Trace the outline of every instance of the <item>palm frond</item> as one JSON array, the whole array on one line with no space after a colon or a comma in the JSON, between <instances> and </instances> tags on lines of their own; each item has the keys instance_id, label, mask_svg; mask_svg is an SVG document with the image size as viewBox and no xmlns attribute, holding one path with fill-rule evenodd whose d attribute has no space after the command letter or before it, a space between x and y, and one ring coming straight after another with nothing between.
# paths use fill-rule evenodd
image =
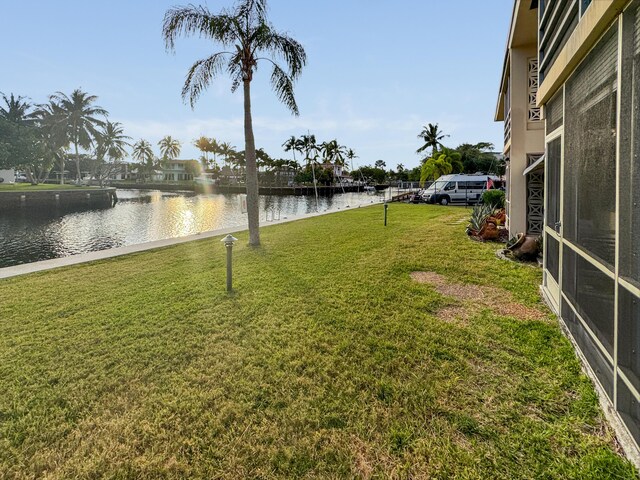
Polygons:
<instances>
[{"instance_id":1,"label":"palm frond","mask_svg":"<svg viewBox=\"0 0 640 480\"><path fill-rule=\"evenodd\" d=\"M275 63L273 63L273 69L271 77L271 84L278 99L296 116L300 115L294 95L293 88L293 80Z\"/></svg>"},{"instance_id":2,"label":"palm frond","mask_svg":"<svg viewBox=\"0 0 640 480\"><path fill-rule=\"evenodd\" d=\"M193 108L202 91L208 87L210 83L217 75L223 71L226 52L218 52L205 59L199 60L193 64L188 73L182 91L182 96L183 100L189 99L190 106Z\"/></svg>"},{"instance_id":3,"label":"palm frond","mask_svg":"<svg viewBox=\"0 0 640 480\"><path fill-rule=\"evenodd\" d=\"M205 6L196 6L191 4L185 7L178 7L170 8L165 14L163 22L162 33L165 43L166 50L175 51L175 41L180 35L188 36L193 34L203 37L209 38L219 42L225 46L231 45L237 36L234 30L234 24L231 17L223 13L219 15L213 15Z\"/></svg>"}]
</instances>

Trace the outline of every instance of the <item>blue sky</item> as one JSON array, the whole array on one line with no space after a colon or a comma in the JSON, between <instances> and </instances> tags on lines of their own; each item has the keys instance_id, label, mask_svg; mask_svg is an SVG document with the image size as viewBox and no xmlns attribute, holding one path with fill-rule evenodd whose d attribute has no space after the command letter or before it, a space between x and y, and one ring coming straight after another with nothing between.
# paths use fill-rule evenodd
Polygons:
<instances>
[{"instance_id":1,"label":"blue sky","mask_svg":"<svg viewBox=\"0 0 640 480\"><path fill-rule=\"evenodd\" d=\"M255 142L274 157L289 157L280 146L290 136L313 132L319 141L335 139L357 152L356 166L382 159L393 169L399 162L408 168L419 164L417 135L426 123L437 123L450 137L443 142L450 147L465 142L491 141L501 150L502 125L492 122L513 0L323 0L270 0L270 19L279 30L286 31L303 44L308 54L308 64L295 88L301 115L294 118L269 89L269 68L262 68L252 84ZM181 158L197 158L199 154L191 142L200 135L211 136L243 149L242 92L230 93L230 81L221 78L203 95L194 110L182 102L180 91L189 65L219 48L202 39L180 39L174 55L165 51L161 35L162 18L168 7L188 3L160 0L69 1L22 0L4 2L0 44L0 91L28 96L35 102L44 102L53 91L69 92L78 87L99 97L98 103L110 112L110 120L123 123L127 135L156 143L163 135L172 135L184 143ZM205 3L213 12L231 4L231 0L209 0Z\"/></svg>"}]
</instances>

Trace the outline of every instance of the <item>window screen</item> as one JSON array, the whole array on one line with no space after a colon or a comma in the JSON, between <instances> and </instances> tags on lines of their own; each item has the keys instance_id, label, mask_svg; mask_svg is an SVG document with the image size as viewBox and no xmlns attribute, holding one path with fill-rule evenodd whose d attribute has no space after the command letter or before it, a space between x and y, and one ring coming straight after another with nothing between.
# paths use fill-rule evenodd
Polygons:
<instances>
[{"instance_id":1,"label":"window screen","mask_svg":"<svg viewBox=\"0 0 640 480\"><path fill-rule=\"evenodd\" d=\"M580 350L595 373L596 376L606 392L609 398L613 398L613 368L612 366L594 343L587 331L583 327L579 320L569 306L563 302L562 313L562 317L576 342Z\"/></svg>"},{"instance_id":2,"label":"window screen","mask_svg":"<svg viewBox=\"0 0 640 480\"><path fill-rule=\"evenodd\" d=\"M565 92L565 123L564 188L564 236L613 268L615 252L616 139L617 41L617 27L614 26L590 53L566 83Z\"/></svg>"},{"instance_id":3,"label":"window screen","mask_svg":"<svg viewBox=\"0 0 640 480\"><path fill-rule=\"evenodd\" d=\"M546 202L547 200L546 211L547 225L552 228L555 228L555 223L560 221L560 195L561 151L562 145L561 138L557 138L547 144L546 160L547 168L546 179L547 189Z\"/></svg>"},{"instance_id":4,"label":"window screen","mask_svg":"<svg viewBox=\"0 0 640 480\"><path fill-rule=\"evenodd\" d=\"M640 299L635 296L621 285L619 291L618 317L619 325L618 348L618 362L620 367L634 385L636 389L640 390Z\"/></svg>"},{"instance_id":5,"label":"window screen","mask_svg":"<svg viewBox=\"0 0 640 480\"><path fill-rule=\"evenodd\" d=\"M636 442L640 442L640 430L637 425L640 425L640 404L627 386L622 380L618 380L617 395L618 393L618 409L629 430Z\"/></svg>"},{"instance_id":6,"label":"window screen","mask_svg":"<svg viewBox=\"0 0 640 480\"><path fill-rule=\"evenodd\" d=\"M613 355L614 315L614 280L606 275L570 248L566 246L563 250L563 291L574 307L609 353Z\"/></svg>"},{"instance_id":7,"label":"window screen","mask_svg":"<svg viewBox=\"0 0 640 480\"><path fill-rule=\"evenodd\" d=\"M547 134L549 134L562 125L563 121L563 93L562 88L545 106L545 111Z\"/></svg>"},{"instance_id":8,"label":"window screen","mask_svg":"<svg viewBox=\"0 0 640 480\"><path fill-rule=\"evenodd\" d=\"M624 15L622 49L622 62L620 148L620 253L621 257L620 268L621 275L640 287L640 3L636 2Z\"/></svg>"},{"instance_id":9,"label":"window screen","mask_svg":"<svg viewBox=\"0 0 640 480\"><path fill-rule=\"evenodd\" d=\"M546 267L548 271L555 280L557 282L559 282L559 242L554 238L547 234L545 235L544 252L546 259Z\"/></svg>"}]
</instances>

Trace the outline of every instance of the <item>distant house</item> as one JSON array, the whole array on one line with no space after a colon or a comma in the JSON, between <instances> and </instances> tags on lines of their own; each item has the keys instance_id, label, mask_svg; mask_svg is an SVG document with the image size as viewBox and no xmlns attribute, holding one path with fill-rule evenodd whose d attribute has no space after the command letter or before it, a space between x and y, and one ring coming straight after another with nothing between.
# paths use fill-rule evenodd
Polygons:
<instances>
[{"instance_id":1,"label":"distant house","mask_svg":"<svg viewBox=\"0 0 640 480\"><path fill-rule=\"evenodd\" d=\"M640 0L515 0L506 52L495 120L504 122L504 153L507 158L507 191L508 225L511 233L522 232L542 236L544 242L543 295L559 317L582 357L586 368L597 387L604 410L617 420L614 425L627 453L640 465L640 272L640 76Z\"/></svg>"},{"instance_id":2,"label":"distant house","mask_svg":"<svg viewBox=\"0 0 640 480\"><path fill-rule=\"evenodd\" d=\"M193 174L187 172L186 164L194 160L167 160L166 162L162 162L161 169L162 175L162 179L166 181L188 181L193 180Z\"/></svg>"},{"instance_id":3,"label":"distant house","mask_svg":"<svg viewBox=\"0 0 640 480\"><path fill-rule=\"evenodd\" d=\"M334 183L338 185L342 184L344 185L353 183L352 176L348 175L343 165L330 163L319 164L324 169L332 171L334 179Z\"/></svg>"}]
</instances>

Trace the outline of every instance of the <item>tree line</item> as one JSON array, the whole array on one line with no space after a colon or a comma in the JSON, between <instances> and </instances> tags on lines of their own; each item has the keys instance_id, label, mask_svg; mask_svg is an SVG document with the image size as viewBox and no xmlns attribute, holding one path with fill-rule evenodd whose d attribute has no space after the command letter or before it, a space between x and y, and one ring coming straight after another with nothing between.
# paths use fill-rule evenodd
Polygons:
<instances>
[{"instance_id":1,"label":"tree line","mask_svg":"<svg viewBox=\"0 0 640 480\"><path fill-rule=\"evenodd\" d=\"M499 159L493 151L494 145L489 142L480 142L476 144L463 143L454 149L445 147L442 142L447 136L439 129L438 124L428 123L417 136L423 140L423 145L418 148L416 153L422 154L430 150L430 154L423 157L421 162L420 177L421 183L431 180L436 180L439 176L455 173L464 173L471 174L481 172L487 174L503 175L505 171L504 161Z\"/></svg>"}]
</instances>

